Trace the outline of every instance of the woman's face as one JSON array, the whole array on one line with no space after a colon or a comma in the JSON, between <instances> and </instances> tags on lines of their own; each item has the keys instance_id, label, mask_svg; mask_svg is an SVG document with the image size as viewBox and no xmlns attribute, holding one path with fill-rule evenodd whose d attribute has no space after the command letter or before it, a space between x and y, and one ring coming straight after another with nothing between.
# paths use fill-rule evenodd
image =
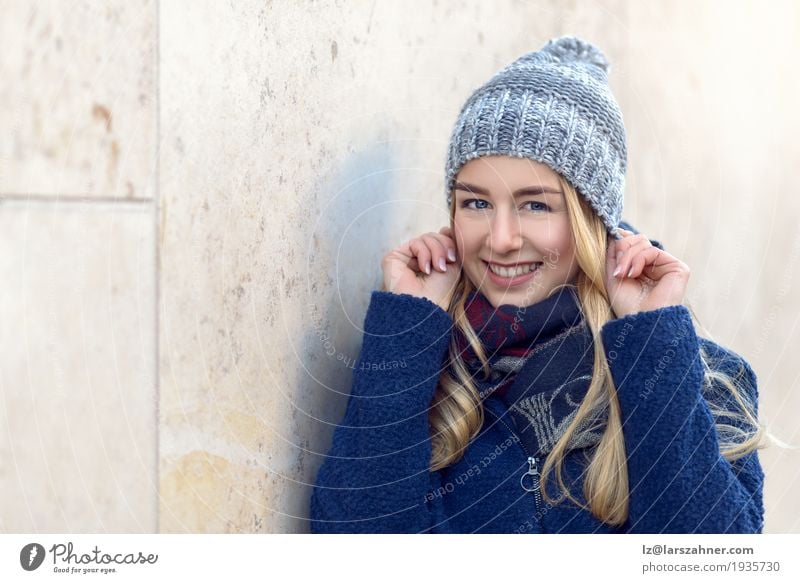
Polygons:
<instances>
[{"instance_id":1,"label":"woman's face","mask_svg":"<svg viewBox=\"0 0 800 583\"><path fill-rule=\"evenodd\" d=\"M574 246L564 196L556 173L544 164L527 159L504 156L488 156L474 159L466 163L457 174L453 197L455 202L454 231L464 273L495 308L506 303L523 308L543 300L555 286L574 281L579 271L574 255ZM502 270L497 264L511 266ZM537 264L535 270L529 271L532 264Z\"/></svg>"}]
</instances>

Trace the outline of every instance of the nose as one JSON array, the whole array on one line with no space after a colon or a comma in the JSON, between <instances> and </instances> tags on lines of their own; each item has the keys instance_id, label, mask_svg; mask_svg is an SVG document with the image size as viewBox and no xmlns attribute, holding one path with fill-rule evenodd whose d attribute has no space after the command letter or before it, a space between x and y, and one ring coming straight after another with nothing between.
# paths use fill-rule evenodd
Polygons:
<instances>
[{"instance_id":1,"label":"nose","mask_svg":"<svg viewBox=\"0 0 800 583\"><path fill-rule=\"evenodd\" d=\"M496 212L493 218L490 222L490 230L486 240L486 244L496 256L505 256L520 249L522 245L521 225L519 218L515 213L505 212Z\"/></svg>"}]
</instances>

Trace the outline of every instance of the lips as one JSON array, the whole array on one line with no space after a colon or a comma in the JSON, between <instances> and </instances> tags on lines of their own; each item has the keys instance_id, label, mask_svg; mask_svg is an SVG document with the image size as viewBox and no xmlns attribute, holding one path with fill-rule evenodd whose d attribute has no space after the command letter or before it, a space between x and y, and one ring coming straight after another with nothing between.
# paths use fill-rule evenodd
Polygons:
<instances>
[{"instance_id":1,"label":"lips","mask_svg":"<svg viewBox=\"0 0 800 583\"><path fill-rule=\"evenodd\" d=\"M505 265L497 263L491 263L484 261L483 262L490 271L492 267L499 268L505 271L515 270L520 267L529 266L527 267L533 266L532 271L542 264L542 262L535 261L518 263L511 265Z\"/></svg>"},{"instance_id":2,"label":"lips","mask_svg":"<svg viewBox=\"0 0 800 583\"><path fill-rule=\"evenodd\" d=\"M488 278L496 284L505 286L508 285L514 285L522 283L528 280L538 273L543 263L539 262L523 263L517 265L536 265L533 269L525 273L517 275L505 276L494 273L487 262L484 261Z\"/></svg>"},{"instance_id":3,"label":"lips","mask_svg":"<svg viewBox=\"0 0 800 583\"><path fill-rule=\"evenodd\" d=\"M496 262L490 262L480 259L486 264L490 264L501 267L511 268L523 265L530 265L536 263L542 263L539 261L527 261L519 262L511 264L504 264Z\"/></svg>"}]
</instances>

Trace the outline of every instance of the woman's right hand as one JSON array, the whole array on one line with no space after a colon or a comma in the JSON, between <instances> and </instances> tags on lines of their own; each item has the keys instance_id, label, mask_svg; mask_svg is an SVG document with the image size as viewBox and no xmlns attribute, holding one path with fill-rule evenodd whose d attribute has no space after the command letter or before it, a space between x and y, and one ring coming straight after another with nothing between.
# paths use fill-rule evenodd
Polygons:
<instances>
[{"instance_id":1,"label":"woman's right hand","mask_svg":"<svg viewBox=\"0 0 800 583\"><path fill-rule=\"evenodd\" d=\"M381 262L384 278L384 290L398 294L404 293L428 299L447 311L449 307L449 303L461 270L460 260L457 256L457 251L450 227L444 227L437 233L427 233L419 237L408 240L386 254ZM441 270L440 261L445 268Z\"/></svg>"}]
</instances>

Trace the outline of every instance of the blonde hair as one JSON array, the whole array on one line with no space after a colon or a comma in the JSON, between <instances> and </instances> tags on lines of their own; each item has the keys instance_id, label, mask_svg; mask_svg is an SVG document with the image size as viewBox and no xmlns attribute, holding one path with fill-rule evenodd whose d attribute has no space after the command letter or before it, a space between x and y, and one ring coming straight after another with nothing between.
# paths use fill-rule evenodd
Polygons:
<instances>
[{"instance_id":1,"label":"blonde hair","mask_svg":"<svg viewBox=\"0 0 800 583\"><path fill-rule=\"evenodd\" d=\"M574 239L575 258L580 268L576 284L560 284L549 295L568 285L576 289L585 321L594 339L594 361L592 378L586 395L567 429L546 457L541 472L542 495L547 503L559 503L566 497L608 525L621 525L628 519L629 495L626 454L622 430L622 418L616 390L599 333L604 324L614 318L604 280L605 259L608 241L604 224L569 182L559 175ZM479 433L484 421L484 412L478 389L460 355L452 334L448 352L449 367L441 373L429 415L432 446L431 472L449 466L461 458L468 444ZM721 453L728 462L739 459L755 449L765 447L766 428L757 419L756 407L741 386L744 369L732 377L717 369L713 360L701 343L700 355L704 374L704 387L710 389L716 384L732 398L736 410L726 410L708 400L718 433ZM607 410L605 429L585 472L583 491L588 507L571 495L562 477L563 463L571 436L598 407ZM482 371L487 379L490 371L487 356L466 316L465 301L474 287L463 271L453 293L448 311L482 364ZM550 498L544 485L551 471L555 474L562 495L557 501ZM691 306L686 302L694 324L702 328ZM450 206L451 228L455 217L455 195Z\"/></svg>"}]
</instances>

